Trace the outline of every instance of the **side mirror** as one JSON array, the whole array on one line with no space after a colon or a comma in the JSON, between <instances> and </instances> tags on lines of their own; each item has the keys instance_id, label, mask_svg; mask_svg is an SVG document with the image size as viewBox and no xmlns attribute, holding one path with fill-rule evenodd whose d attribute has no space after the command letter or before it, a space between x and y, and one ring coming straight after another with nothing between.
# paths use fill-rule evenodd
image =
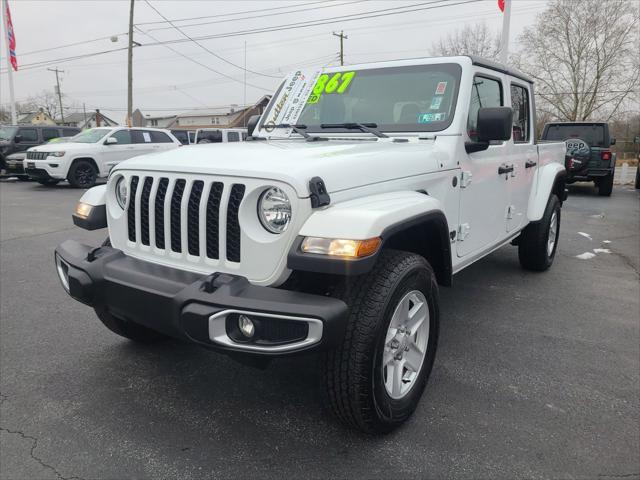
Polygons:
<instances>
[{"instance_id":1,"label":"side mirror","mask_svg":"<svg viewBox=\"0 0 640 480\"><path fill-rule=\"evenodd\" d=\"M248 136L252 136L255 129L260 119L260 115L254 115L249 118L249 119L247 123Z\"/></svg>"},{"instance_id":2,"label":"side mirror","mask_svg":"<svg viewBox=\"0 0 640 480\"><path fill-rule=\"evenodd\" d=\"M610 140L610 145L615 145L616 143L616 139L615 137L611 137Z\"/></svg>"},{"instance_id":3,"label":"side mirror","mask_svg":"<svg viewBox=\"0 0 640 480\"><path fill-rule=\"evenodd\" d=\"M508 107L479 108L477 123L478 138L479 142L502 141L510 140L512 132L513 110Z\"/></svg>"},{"instance_id":4,"label":"side mirror","mask_svg":"<svg viewBox=\"0 0 640 480\"><path fill-rule=\"evenodd\" d=\"M107 145L111 145L118 144L118 142L117 138L113 137L109 137L105 140L104 144Z\"/></svg>"},{"instance_id":5,"label":"side mirror","mask_svg":"<svg viewBox=\"0 0 640 480\"><path fill-rule=\"evenodd\" d=\"M18 134L14 136L14 143L20 143L22 140L22 136Z\"/></svg>"},{"instance_id":6,"label":"side mirror","mask_svg":"<svg viewBox=\"0 0 640 480\"><path fill-rule=\"evenodd\" d=\"M477 122L477 133L478 141L466 142L465 149L468 154L488 149L491 141L502 141L511 139L512 130L513 110L508 107L486 107L478 109Z\"/></svg>"}]
</instances>

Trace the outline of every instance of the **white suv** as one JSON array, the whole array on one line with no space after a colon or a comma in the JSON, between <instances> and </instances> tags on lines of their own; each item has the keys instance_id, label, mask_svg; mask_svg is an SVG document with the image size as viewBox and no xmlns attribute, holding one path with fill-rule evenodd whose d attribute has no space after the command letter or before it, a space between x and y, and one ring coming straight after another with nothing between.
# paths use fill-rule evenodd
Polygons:
<instances>
[{"instance_id":1,"label":"white suv","mask_svg":"<svg viewBox=\"0 0 640 480\"><path fill-rule=\"evenodd\" d=\"M65 143L47 144L28 149L24 164L25 173L43 185L55 185L66 178L72 186L79 188L88 188L95 185L97 178L107 176L112 168L120 162L139 155L173 149L178 147L182 144L167 130L144 128L109 127L111 128L95 128L83 131Z\"/></svg>"}]
</instances>

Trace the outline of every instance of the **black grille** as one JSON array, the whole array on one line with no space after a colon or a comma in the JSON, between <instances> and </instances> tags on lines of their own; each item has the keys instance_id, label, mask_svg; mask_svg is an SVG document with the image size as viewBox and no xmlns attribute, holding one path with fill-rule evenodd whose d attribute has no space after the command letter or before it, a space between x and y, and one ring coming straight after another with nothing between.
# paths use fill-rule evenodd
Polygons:
<instances>
[{"instance_id":1,"label":"black grille","mask_svg":"<svg viewBox=\"0 0 640 480\"><path fill-rule=\"evenodd\" d=\"M152 177L146 177L143 186L141 197L140 215L141 219L141 243L145 245L150 245L149 234L149 199L153 181Z\"/></svg>"},{"instance_id":2,"label":"black grille","mask_svg":"<svg viewBox=\"0 0 640 480\"><path fill-rule=\"evenodd\" d=\"M160 249L165 249L164 220L164 203L169 181L167 178L161 178L158 185L155 200L155 231L156 247Z\"/></svg>"},{"instance_id":3,"label":"black grille","mask_svg":"<svg viewBox=\"0 0 640 480\"><path fill-rule=\"evenodd\" d=\"M27 156L26 154L27 159L39 160L43 160L47 158L49 152L27 152Z\"/></svg>"},{"instance_id":4,"label":"black grille","mask_svg":"<svg viewBox=\"0 0 640 480\"><path fill-rule=\"evenodd\" d=\"M214 182L211 186L207 202L206 215L206 254L208 258L215 259L219 259L219 210L223 189L223 184L220 182Z\"/></svg>"},{"instance_id":5,"label":"black grille","mask_svg":"<svg viewBox=\"0 0 640 480\"><path fill-rule=\"evenodd\" d=\"M240 236L240 227L238 217L239 208L245 191L245 186L241 184L234 184L231 189L227 211L227 239L226 248L227 260L233 262L240 262L241 241Z\"/></svg>"},{"instance_id":6,"label":"black grille","mask_svg":"<svg viewBox=\"0 0 640 480\"><path fill-rule=\"evenodd\" d=\"M129 203L127 215L128 225L128 237L130 241L135 242L136 240L136 228L135 221L136 201L135 203L138 181L139 180L137 176L132 176L131 179L129 197Z\"/></svg>"},{"instance_id":7,"label":"black grille","mask_svg":"<svg viewBox=\"0 0 640 480\"><path fill-rule=\"evenodd\" d=\"M186 183L184 179L178 179L175 184L170 206L171 246L172 251L177 252L181 252L182 247L181 240L181 203Z\"/></svg>"},{"instance_id":8,"label":"black grille","mask_svg":"<svg viewBox=\"0 0 640 480\"><path fill-rule=\"evenodd\" d=\"M204 183L203 181L195 181L192 185L191 192L189 198L187 214L188 249L190 255L198 256L200 247L199 240L199 207L203 189Z\"/></svg>"}]
</instances>

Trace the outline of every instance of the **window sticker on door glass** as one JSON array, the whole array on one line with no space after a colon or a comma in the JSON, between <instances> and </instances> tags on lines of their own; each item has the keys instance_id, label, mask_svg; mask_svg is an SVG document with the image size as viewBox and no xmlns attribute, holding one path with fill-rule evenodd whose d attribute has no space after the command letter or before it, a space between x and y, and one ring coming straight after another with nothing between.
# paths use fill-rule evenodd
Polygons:
<instances>
[{"instance_id":1,"label":"window sticker on door glass","mask_svg":"<svg viewBox=\"0 0 640 480\"><path fill-rule=\"evenodd\" d=\"M420 113L418 116L418 123L422 124L434 122L445 121L446 117L446 112L439 112L437 113Z\"/></svg>"},{"instance_id":2,"label":"window sticker on door glass","mask_svg":"<svg viewBox=\"0 0 640 480\"><path fill-rule=\"evenodd\" d=\"M314 104L318 102L322 94L342 94L346 92L356 73L354 70L349 72L340 72L333 74L323 74L319 76L315 84L307 102L309 104Z\"/></svg>"},{"instance_id":3,"label":"window sticker on door glass","mask_svg":"<svg viewBox=\"0 0 640 480\"><path fill-rule=\"evenodd\" d=\"M149 132L142 132L144 140L147 143L151 142L151 137Z\"/></svg>"},{"instance_id":4,"label":"window sticker on door glass","mask_svg":"<svg viewBox=\"0 0 640 480\"><path fill-rule=\"evenodd\" d=\"M437 87L435 93L437 95L444 95L447 87L447 82L439 82L437 85Z\"/></svg>"},{"instance_id":5,"label":"window sticker on door glass","mask_svg":"<svg viewBox=\"0 0 640 480\"><path fill-rule=\"evenodd\" d=\"M440 108L442 101L443 97L433 97L430 106L429 110L437 110Z\"/></svg>"}]
</instances>

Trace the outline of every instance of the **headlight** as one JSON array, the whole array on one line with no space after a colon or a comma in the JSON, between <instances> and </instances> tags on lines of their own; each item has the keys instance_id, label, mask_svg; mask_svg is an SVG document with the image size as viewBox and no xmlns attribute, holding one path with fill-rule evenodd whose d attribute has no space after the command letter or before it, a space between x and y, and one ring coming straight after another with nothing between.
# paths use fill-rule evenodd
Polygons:
<instances>
[{"instance_id":1,"label":"headlight","mask_svg":"<svg viewBox=\"0 0 640 480\"><path fill-rule=\"evenodd\" d=\"M66 152L64 151L59 151L55 152L49 152L47 155L47 156L62 157L64 156Z\"/></svg>"},{"instance_id":2,"label":"headlight","mask_svg":"<svg viewBox=\"0 0 640 480\"><path fill-rule=\"evenodd\" d=\"M127 202L128 192L128 186L124 177L121 176L116 182L115 189L115 194L118 205L124 210Z\"/></svg>"},{"instance_id":3,"label":"headlight","mask_svg":"<svg viewBox=\"0 0 640 480\"><path fill-rule=\"evenodd\" d=\"M283 233L287 228L291 219L291 204L285 192L279 188L275 187L270 187L262 193L258 202L258 215L262 224L266 230L272 233L277 234Z\"/></svg>"}]
</instances>

